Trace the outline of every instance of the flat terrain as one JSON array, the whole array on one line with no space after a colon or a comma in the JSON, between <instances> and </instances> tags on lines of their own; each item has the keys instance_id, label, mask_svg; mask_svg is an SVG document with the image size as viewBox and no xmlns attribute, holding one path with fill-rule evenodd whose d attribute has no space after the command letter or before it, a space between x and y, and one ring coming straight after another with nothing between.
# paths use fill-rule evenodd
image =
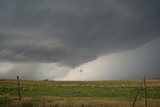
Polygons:
<instances>
[{"instance_id":1,"label":"flat terrain","mask_svg":"<svg viewBox=\"0 0 160 107\"><path fill-rule=\"evenodd\" d=\"M140 107L144 106L144 90L143 86L139 87L140 86L141 81L137 80L131 81L124 80L120 81L43 81L38 81L20 80L20 90L22 98L21 102L18 101L17 88L17 80L0 80L0 107L15 107L19 106L28 107L37 107L35 106L44 107L52 107L65 106L71 107L69 106L78 107L94 107L98 106L113 107L124 107L124 106L128 107L132 106L133 100L138 90L138 88L140 88L140 91L137 98L136 105ZM152 106L153 107L160 107L160 80L146 80L147 90L148 105Z\"/></svg>"}]
</instances>

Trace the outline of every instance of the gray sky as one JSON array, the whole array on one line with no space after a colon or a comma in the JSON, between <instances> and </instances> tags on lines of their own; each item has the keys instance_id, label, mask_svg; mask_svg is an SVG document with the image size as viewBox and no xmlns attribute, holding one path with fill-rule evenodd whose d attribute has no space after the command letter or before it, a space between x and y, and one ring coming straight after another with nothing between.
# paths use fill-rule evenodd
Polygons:
<instances>
[{"instance_id":1,"label":"gray sky","mask_svg":"<svg viewBox=\"0 0 160 107\"><path fill-rule=\"evenodd\" d=\"M0 2L0 78L15 78L17 74L24 79L52 79L73 80L77 79L82 80L116 79L136 79L142 76L140 75L145 75L149 78L160 78L160 47L160 12L160 1L156 0L153 1L149 0L136 0L132 1L124 0L53 0L14 0L10 1L2 0ZM83 70L82 74L78 71Z\"/></svg>"}]
</instances>

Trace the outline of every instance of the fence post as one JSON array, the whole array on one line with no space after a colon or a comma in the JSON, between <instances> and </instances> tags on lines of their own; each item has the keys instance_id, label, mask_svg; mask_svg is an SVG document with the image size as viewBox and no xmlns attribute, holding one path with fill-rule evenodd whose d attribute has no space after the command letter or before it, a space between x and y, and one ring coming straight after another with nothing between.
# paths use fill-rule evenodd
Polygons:
<instances>
[{"instance_id":1,"label":"fence post","mask_svg":"<svg viewBox=\"0 0 160 107\"><path fill-rule=\"evenodd\" d=\"M135 102L136 104L137 97L140 91L140 89L142 86L143 85L144 94L145 102L145 107L147 107L147 97L146 84L146 80L145 76L144 76L141 82L135 97L133 102L132 107L135 107Z\"/></svg>"},{"instance_id":2,"label":"fence post","mask_svg":"<svg viewBox=\"0 0 160 107\"><path fill-rule=\"evenodd\" d=\"M146 84L145 75L144 78L144 93L145 103L145 107L147 107L147 95L146 88Z\"/></svg>"},{"instance_id":3,"label":"fence post","mask_svg":"<svg viewBox=\"0 0 160 107\"><path fill-rule=\"evenodd\" d=\"M140 91L140 87L141 89L143 82L143 78L142 80L139 87L138 86L138 90L136 94L133 102L132 107L135 107L135 105L138 95Z\"/></svg>"},{"instance_id":4,"label":"fence post","mask_svg":"<svg viewBox=\"0 0 160 107\"><path fill-rule=\"evenodd\" d=\"M17 90L19 98L19 101L21 101L21 96L20 89L19 76L17 76Z\"/></svg>"}]
</instances>

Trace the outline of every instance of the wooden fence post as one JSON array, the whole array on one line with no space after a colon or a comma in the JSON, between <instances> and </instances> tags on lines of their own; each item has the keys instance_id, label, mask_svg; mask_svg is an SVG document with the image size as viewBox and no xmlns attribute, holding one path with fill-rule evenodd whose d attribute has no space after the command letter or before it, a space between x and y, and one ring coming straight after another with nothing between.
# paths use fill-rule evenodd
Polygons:
<instances>
[{"instance_id":1,"label":"wooden fence post","mask_svg":"<svg viewBox=\"0 0 160 107\"><path fill-rule=\"evenodd\" d=\"M19 101L21 101L21 96L20 89L19 76L17 76L17 90L19 98Z\"/></svg>"},{"instance_id":2,"label":"wooden fence post","mask_svg":"<svg viewBox=\"0 0 160 107\"><path fill-rule=\"evenodd\" d=\"M145 103L145 107L147 107L147 98L146 85L146 81L144 76L144 93Z\"/></svg>"},{"instance_id":3,"label":"wooden fence post","mask_svg":"<svg viewBox=\"0 0 160 107\"><path fill-rule=\"evenodd\" d=\"M138 88L138 89L133 102L132 107L135 107L135 104L139 93L143 83L143 78L142 80L139 87Z\"/></svg>"},{"instance_id":4,"label":"wooden fence post","mask_svg":"<svg viewBox=\"0 0 160 107\"><path fill-rule=\"evenodd\" d=\"M135 107L135 102L136 104L137 97L140 91L140 89L142 86L143 85L144 94L145 102L145 107L147 107L147 97L146 84L146 80L145 76L144 76L141 82L135 97L133 102L132 107Z\"/></svg>"}]
</instances>

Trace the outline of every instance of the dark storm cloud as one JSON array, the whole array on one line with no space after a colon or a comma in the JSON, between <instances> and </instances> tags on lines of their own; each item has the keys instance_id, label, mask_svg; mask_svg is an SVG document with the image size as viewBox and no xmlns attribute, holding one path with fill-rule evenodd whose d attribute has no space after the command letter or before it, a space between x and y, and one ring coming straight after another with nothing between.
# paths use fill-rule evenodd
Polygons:
<instances>
[{"instance_id":1,"label":"dark storm cloud","mask_svg":"<svg viewBox=\"0 0 160 107\"><path fill-rule=\"evenodd\" d=\"M160 37L160 13L159 15L160 7L160 1L141 0L141 1L136 0L132 1L122 0L82 0L53 0L55 1L48 0L44 1L40 0L34 1L26 0L19 0L5 1L1 0L0 3L0 60L8 61L33 62L55 62L64 64L74 66L87 62L105 54L109 54L121 51L124 51L136 48L156 38Z\"/></svg>"}]
</instances>

